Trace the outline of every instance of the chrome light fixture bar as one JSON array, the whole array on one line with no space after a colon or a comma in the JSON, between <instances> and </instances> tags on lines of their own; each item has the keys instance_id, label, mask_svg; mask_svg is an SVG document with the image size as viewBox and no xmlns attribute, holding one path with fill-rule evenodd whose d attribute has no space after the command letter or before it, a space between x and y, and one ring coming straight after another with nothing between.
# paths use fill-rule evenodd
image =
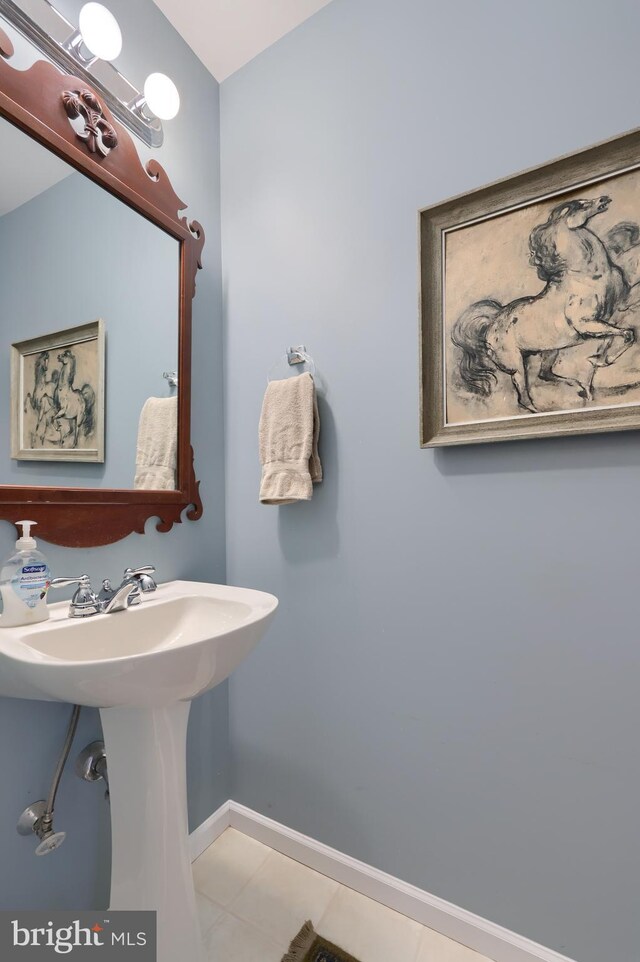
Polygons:
<instances>
[{"instance_id":1,"label":"chrome light fixture bar","mask_svg":"<svg viewBox=\"0 0 640 962\"><path fill-rule=\"evenodd\" d=\"M65 73L79 77L96 90L114 116L134 134L150 147L160 147L164 138L162 123L149 109L145 95L130 83L110 62L98 59L87 47L80 32L47 0L21 0L20 5L12 0L0 0L0 15L57 67Z\"/></svg>"}]
</instances>

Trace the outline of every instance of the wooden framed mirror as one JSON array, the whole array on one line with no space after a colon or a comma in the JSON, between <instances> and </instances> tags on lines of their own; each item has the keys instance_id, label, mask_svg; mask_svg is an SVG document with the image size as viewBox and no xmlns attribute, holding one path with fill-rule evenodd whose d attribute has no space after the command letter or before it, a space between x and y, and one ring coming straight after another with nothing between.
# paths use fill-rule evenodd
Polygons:
<instances>
[{"instance_id":1,"label":"wooden framed mirror","mask_svg":"<svg viewBox=\"0 0 640 962\"><path fill-rule=\"evenodd\" d=\"M203 228L185 215L186 205L177 197L163 168L153 159L143 166L133 141L86 82L63 74L48 61L39 60L24 72L11 67L12 42L0 28L0 154L7 169L0 176L0 321L5 398L0 413L0 518L14 522L25 517L36 520L40 539L64 546L83 547L112 543L133 532L143 533L147 519L158 517L157 530L167 531L183 517L196 521L202 514L190 437L191 389L191 310L204 240ZM145 400L157 397L175 446L168 456L168 474L157 480L136 473L136 453L142 449L137 427ZM175 396L170 390L170 380L178 381Z\"/></svg>"}]
</instances>

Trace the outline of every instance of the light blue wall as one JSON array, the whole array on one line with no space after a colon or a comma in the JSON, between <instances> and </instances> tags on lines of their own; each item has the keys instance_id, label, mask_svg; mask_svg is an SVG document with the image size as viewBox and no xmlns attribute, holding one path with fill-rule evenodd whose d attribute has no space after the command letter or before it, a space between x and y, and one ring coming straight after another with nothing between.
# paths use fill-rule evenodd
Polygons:
<instances>
[{"instance_id":1,"label":"light blue wall","mask_svg":"<svg viewBox=\"0 0 640 962\"><path fill-rule=\"evenodd\" d=\"M0 382L4 408L10 410L11 343L74 327L101 318L105 326L105 463L40 462L11 460L10 417L0 419L0 478L4 484L26 484L126 488L133 487L139 414L148 396L169 396L173 391L161 374L177 369L179 306L179 243L80 173L71 171L71 175L0 219ZM60 243L61 225L67 236L89 231L91 239L90 257L70 258L69 246ZM57 366L52 354L49 371Z\"/></svg>"},{"instance_id":2,"label":"light blue wall","mask_svg":"<svg viewBox=\"0 0 640 962\"><path fill-rule=\"evenodd\" d=\"M123 29L125 44L117 65L140 86L152 70L164 70L172 75L182 94L182 112L166 127L166 144L158 151L140 149L141 156L155 156L167 169L177 194L189 203L189 212L203 224L207 235L203 269L198 276L193 325L193 439L205 513L198 523L186 522L166 534L158 534L150 521L145 536L133 535L116 545L89 550L63 549L42 544L57 575L87 571L96 581L107 574L117 580L127 563L155 562L161 581L179 577L224 582L224 498L222 388L221 288L220 283L218 86L150 0L108 0ZM16 836L15 819L27 803L45 795L68 720L69 708L60 705L0 699L0 907L79 907L106 905L108 882L108 813L99 788L82 783L68 770L62 784L56 815L56 826L69 832L65 846L45 859L35 858L33 841ZM189 732L189 801L192 827L203 821L229 794L227 779L227 688L223 686L194 703ZM98 715L87 711L73 753L99 734ZM91 251L91 237L84 234L64 239L77 258ZM0 524L0 557L10 553L15 535L9 523ZM57 5L76 21L81 2L58 0Z\"/></svg>"},{"instance_id":3,"label":"light blue wall","mask_svg":"<svg viewBox=\"0 0 640 962\"><path fill-rule=\"evenodd\" d=\"M640 943L637 739L640 726L637 563L640 439L635 433L432 452L418 447L417 209L637 125L639 6L627 0L604 7L594 0L541 0L533 5L502 0L336 0L222 85L223 266L227 348L227 525L229 581L274 591L282 600L274 630L231 680L232 798L367 862L584 962L636 962ZM266 373L287 345L305 342L327 385L321 409L325 481L310 504L281 508L259 506L256 432Z\"/></svg>"}]
</instances>

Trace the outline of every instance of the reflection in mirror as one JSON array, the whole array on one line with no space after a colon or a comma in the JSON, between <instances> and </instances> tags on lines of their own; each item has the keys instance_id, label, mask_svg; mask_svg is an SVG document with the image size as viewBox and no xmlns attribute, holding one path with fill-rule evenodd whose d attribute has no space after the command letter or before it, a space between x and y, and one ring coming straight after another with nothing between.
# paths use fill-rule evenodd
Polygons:
<instances>
[{"instance_id":1,"label":"reflection in mirror","mask_svg":"<svg viewBox=\"0 0 640 962\"><path fill-rule=\"evenodd\" d=\"M4 402L0 407L0 484L56 487L176 489L177 391L162 374L178 368L179 280L179 242L4 119L0 117L0 356Z\"/></svg>"}]
</instances>

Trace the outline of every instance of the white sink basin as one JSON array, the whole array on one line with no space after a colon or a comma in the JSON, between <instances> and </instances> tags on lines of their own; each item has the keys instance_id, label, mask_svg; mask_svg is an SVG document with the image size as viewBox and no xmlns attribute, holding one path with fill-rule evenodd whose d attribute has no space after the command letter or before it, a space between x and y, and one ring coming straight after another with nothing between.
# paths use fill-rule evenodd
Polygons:
<instances>
[{"instance_id":1,"label":"white sink basin","mask_svg":"<svg viewBox=\"0 0 640 962\"><path fill-rule=\"evenodd\" d=\"M110 786L112 832L111 909L147 909L157 911L158 962L204 962L204 950L199 930L188 843L186 779L186 732L191 699L223 681L255 647L279 604L273 595L244 588L178 581L159 586L157 591L143 597L142 604L122 612L79 619L68 618L68 602L50 605L51 620L31 627L0 629L0 696L53 700L100 708Z\"/></svg>"},{"instance_id":2,"label":"white sink basin","mask_svg":"<svg viewBox=\"0 0 640 962\"><path fill-rule=\"evenodd\" d=\"M221 585L176 581L159 586L157 591L144 597L142 603L126 611L80 619L68 618L68 601L51 605L51 620L34 626L0 630L0 695L60 701L101 708L129 705L160 706L195 697L223 681L256 645L278 605L275 596L254 590Z\"/></svg>"}]
</instances>

